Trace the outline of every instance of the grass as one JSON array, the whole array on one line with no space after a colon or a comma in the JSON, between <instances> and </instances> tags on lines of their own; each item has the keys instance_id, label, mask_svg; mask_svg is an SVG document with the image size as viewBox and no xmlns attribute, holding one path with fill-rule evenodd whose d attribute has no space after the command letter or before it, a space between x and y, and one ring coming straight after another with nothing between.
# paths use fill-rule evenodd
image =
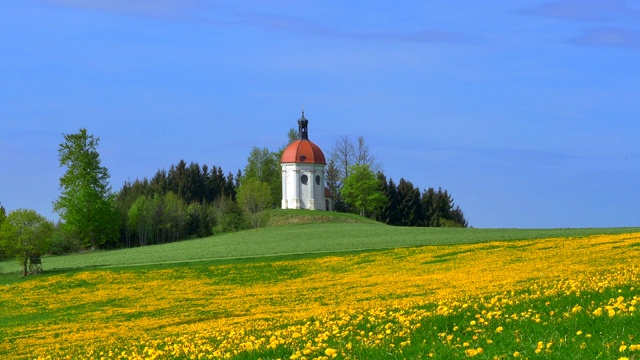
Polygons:
<instances>
[{"instance_id":1,"label":"grass","mask_svg":"<svg viewBox=\"0 0 640 360\"><path fill-rule=\"evenodd\" d=\"M640 270L636 261L640 254L640 233L615 235L476 242L410 247L372 251L348 252L311 256L289 256L200 261L57 271L30 277L0 287L0 357L12 359L68 356L75 359L198 358L281 359L366 358L467 358L541 358L616 359L640 354L639 312L635 309L640 301Z\"/></svg>"},{"instance_id":2,"label":"grass","mask_svg":"<svg viewBox=\"0 0 640 360\"><path fill-rule=\"evenodd\" d=\"M110 251L98 251L62 256L45 256L42 260L45 271L157 264L162 264L246 258L246 259L267 257L292 258L303 256L337 254L415 246L467 244L501 240L520 240L555 237L582 237L597 234L616 234L640 231L640 228L535 229L486 229L464 228L415 228L387 226L353 214L291 210L275 210L270 213L268 227L174 243ZM6 273L17 274L21 270L15 261L0 262L0 267Z\"/></svg>"}]
</instances>

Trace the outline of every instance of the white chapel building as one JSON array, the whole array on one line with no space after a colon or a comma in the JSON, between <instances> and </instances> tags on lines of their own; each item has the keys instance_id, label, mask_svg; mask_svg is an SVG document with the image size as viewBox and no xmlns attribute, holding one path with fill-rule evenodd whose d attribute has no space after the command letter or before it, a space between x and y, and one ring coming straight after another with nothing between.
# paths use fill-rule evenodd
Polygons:
<instances>
[{"instance_id":1,"label":"white chapel building","mask_svg":"<svg viewBox=\"0 0 640 360\"><path fill-rule=\"evenodd\" d=\"M308 120L304 117L304 110L298 122L298 139L290 144L284 151L281 158L282 176L282 209L303 209L332 211L333 207L331 195L325 188L325 171L326 161L322 150L315 144L308 139Z\"/></svg>"}]
</instances>

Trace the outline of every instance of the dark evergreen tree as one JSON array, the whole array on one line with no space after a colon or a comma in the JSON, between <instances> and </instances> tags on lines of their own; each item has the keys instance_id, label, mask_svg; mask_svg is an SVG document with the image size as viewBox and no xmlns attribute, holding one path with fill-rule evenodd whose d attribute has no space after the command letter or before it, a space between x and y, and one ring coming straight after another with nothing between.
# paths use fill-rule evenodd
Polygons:
<instances>
[{"instance_id":1,"label":"dark evergreen tree","mask_svg":"<svg viewBox=\"0 0 640 360\"><path fill-rule=\"evenodd\" d=\"M418 226L422 216L420 204L420 193L419 189L414 187L412 183L401 177L397 187L397 197L398 205L397 210L399 218L399 225L406 226Z\"/></svg>"},{"instance_id":2,"label":"dark evergreen tree","mask_svg":"<svg viewBox=\"0 0 640 360\"><path fill-rule=\"evenodd\" d=\"M468 223L463 214L461 209L455 206L452 196L445 190L443 191L440 187L437 192L432 188L430 188L421 195L421 206L424 214L423 219L423 226L440 227L467 227Z\"/></svg>"},{"instance_id":3,"label":"dark evergreen tree","mask_svg":"<svg viewBox=\"0 0 640 360\"><path fill-rule=\"evenodd\" d=\"M333 198L334 210L340 212L344 212L348 211L348 206L343 200L341 195L342 183L340 172L336 165L334 160L330 159L325 169L325 177L326 181L325 184L331 194Z\"/></svg>"},{"instance_id":4,"label":"dark evergreen tree","mask_svg":"<svg viewBox=\"0 0 640 360\"><path fill-rule=\"evenodd\" d=\"M147 188L145 195L151 196L156 193L165 194L169 189L169 185L168 174L166 170L162 169L157 171L155 175L152 178L150 182L145 178L144 181Z\"/></svg>"},{"instance_id":5,"label":"dark evergreen tree","mask_svg":"<svg viewBox=\"0 0 640 360\"><path fill-rule=\"evenodd\" d=\"M400 225L401 217L399 213L398 204L398 196L397 187L395 183L391 178L386 182L386 178L382 172L378 172L381 181L384 185L383 187L383 191L387 200L381 211L379 221L389 225Z\"/></svg>"},{"instance_id":6,"label":"dark evergreen tree","mask_svg":"<svg viewBox=\"0 0 640 360\"><path fill-rule=\"evenodd\" d=\"M207 181L208 195L206 202L211 203L216 199L224 195L224 191L226 184L226 179L223 171L221 167L216 167L214 166L211 171L211 173Z\"/></svg>"},{"instance_id":7,"label":"dark evergreen tree","mask_svg":"<svg viewBox=\"0 0 640 360\"><path fill-rule=\"evenodd\" d=\"M188 191L182 198L186 203L198 202L202 202L204 199L204 178L200 167L198 163L192 162L189 166L187 171L187 175Z\"/></svg>"},{"instance_id":8,"label":"dark evergreen tree","mask_svg":"<svg viewBox=\"0 0 640 360\"><path fill-rule=\"evenodd\" d=\"M4 207L3 207L1 203L0 204L0 226L2 223L6 218L6 211Z\"/></svg>"}]
</instances>

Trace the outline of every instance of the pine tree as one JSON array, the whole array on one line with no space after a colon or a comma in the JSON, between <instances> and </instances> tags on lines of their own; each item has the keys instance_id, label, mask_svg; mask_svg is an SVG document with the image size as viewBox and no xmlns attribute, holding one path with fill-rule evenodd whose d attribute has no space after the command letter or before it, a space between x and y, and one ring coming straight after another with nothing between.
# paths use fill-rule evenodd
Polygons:
<instances>
[{"instance_id":1,"label":"pine tree","mask_svg":"<svg viewBox=\"0 0 640 360\"><path fill-rule=\"evenodd\" d=\"M393 179L389 179L389 181L385 183L383 190L385 194L386 199L386 203L381 210L380 221L389 225L400 225L401 221L401 217L399 213L398 204L398 196L397 187Z\"/></svg>"},{"instance_id":2,"label":"pine tree","mask_svg":"<svg viewBox=\"0 0 640 360\"><path fill-rule=\"evenodd\" d=\"M422 218L420 203L420 193L419 189L414 187L412 183L401 177L397 189L398 206L399 224L405 226L418 226L421 218Z\"/></svg>"}]
</instances>

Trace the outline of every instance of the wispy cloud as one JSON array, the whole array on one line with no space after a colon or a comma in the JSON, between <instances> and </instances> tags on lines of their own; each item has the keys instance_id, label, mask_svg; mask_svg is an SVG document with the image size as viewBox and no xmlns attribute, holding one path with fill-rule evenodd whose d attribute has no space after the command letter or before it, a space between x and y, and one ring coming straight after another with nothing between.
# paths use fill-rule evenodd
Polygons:
<instances>
[{"instance_id":1,"label":"wispy cloud","mask_svg":"<svg viewBox=\"0 0 640 360\"><path fill-rule=\"evenodd\" d=\"M615 28L600 28L589 30L583 34L569 40L568 42L576 45L587 46L620 47L640 50L640 32L627 29Z\"/></svg>"},{"instance_id":2,"label":"wispy cloud","mask_svg":"<svg viewBox=\"0 0 640 360\"><path fill-rule=\"evenodd\" d=\"M78 8L97 11L121 14L123 15L153 17L158 18L181 18L198 6L199 0L97 0L41 0L43 3L63 7Z\"/></svg>"},{"instance_id":3,"label":"wispy cloud","mask_svg":"<svg viewBox=\"0 0 640 360\"><path fill-rule=\"evenodd\" d=\"M198 22L218 25L222 24L261 28L262 30L305 34L318 37L351 39L366 41L379 41L425 43L456 43L470 41L472 37L450 31L435 29L421 29L412 31L404 29L394 28L381 30L377 28L355 30L345 26L328 26L302 16L291 16L244 10L237 5L223 5L196 0L44 0L40 0L44 3L56 6L85 9L124 15Z\"/></svg>"},{"instance_id":4,"label":"wispy cloud","mask_svg":"<svg viewBox=\"0 0 640 360\"><path fill-rule=\"evenodd\" d=\"M415 31L410 31L399 29L379 31L381 30L361 30L359 31L343 28L319 25L319 24L305 19L287 16L257 14L243 14L238 16L238 21L244 25L257 26L269 30L284 31L294 33L307 34L320 37L353 39L357 40L374 41L388 41L403 42L426 43L456 43L469 41L471 38L463 34L447 31L431 29L426 29Z\"/></svg>"},{"instance_id":5,"label":"wispy cloud","mask_svg":"<svg viewBox=\"0 0 640 360\"><path fill-rule=\"evenodd\" d=\"M636 9L629 5L627 1L623 0L560 0L543 3L534 7L520 10L519 13L532 16L537 16L557 18L576 21L593 22L611 21L621 16L626 17L640 17L640 10Z\"/></svg>"},{"instance_id":6,"label":"wispy cloud","mask_svg":"<svg viewBox=\"0 0 640 360\"><path fill-rule=\"evenodd\" d=\"M624 0L558 0L543 3L534 7L523 9L517 12L525 15L560 19L590 25L590 27L581 30L580 34L563 41L566 43L581 46L629 48L640 51L640 32L632 29L640 20L640 9L634 7Z\"/></svg>"}]
</instances>

